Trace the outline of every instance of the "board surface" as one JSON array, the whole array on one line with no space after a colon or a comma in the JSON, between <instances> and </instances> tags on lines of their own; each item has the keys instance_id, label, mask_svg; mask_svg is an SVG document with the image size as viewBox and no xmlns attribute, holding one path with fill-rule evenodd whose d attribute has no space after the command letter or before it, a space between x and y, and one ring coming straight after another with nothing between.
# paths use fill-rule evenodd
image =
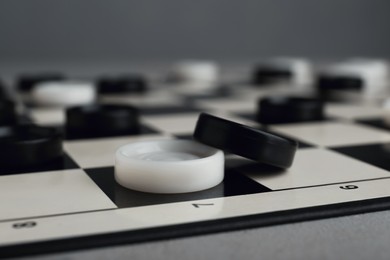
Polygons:
<instances>
[{"instance_id":1,"label":"board surface","mask_svg":"<svg viewBox=\"0 0 390 260\"><path fill-rule=\"evenodd\" d=\"M372 211L390 208L390 192L387 188L390 183L388 156L390 152L390 130L381 120L383 112L378 103L369 104L349 103L326 103L326 117L323 121L265 126L255 122L256 101L259 97L277 93L294 94L295 90L289 85L265 87L261 88L237 83L207 94L185 91L179 87L174 88L157 82L151 91L143 95L102 96L100 102L109 103L133 104L141 109L142 130L140 135L115 136L100 138L70 138L64 142L65 155L53 163L26 171L1 168L0 185L0 256L16 256L137 242L270 225ZM280 170L255 163L231 154L226 154L225 180L220 185L205 191L184 194L170 195L151 194L133 191L122 187L114 181L114 152L120 146L133 141L181 138L191 138L199 112L205 112L296 139L301 143L292 167L287 170ZM63 108L28 107L28 115L36 124L61 127L65 121Z\"/></svg>"}]
</instances>

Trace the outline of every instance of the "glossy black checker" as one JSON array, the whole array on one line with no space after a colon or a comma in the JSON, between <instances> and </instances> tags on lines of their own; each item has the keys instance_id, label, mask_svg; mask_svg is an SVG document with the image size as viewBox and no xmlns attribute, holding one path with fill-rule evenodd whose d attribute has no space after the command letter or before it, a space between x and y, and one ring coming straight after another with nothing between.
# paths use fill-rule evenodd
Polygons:
<instances>
[{"instance_id":1,"label":"glossy black checker","mask_svg":"<svg viewBox=\"0 0 390 260\"><path fill-rule=\"evenodd\" d=\"M295 138L294 138L298 143L298 149L308 148L315 147L315 145L299 140ZM188 133L190 134L185 134L175 135L175 138L179 139L188 140L194 140L192 133ZM262 128L258 128L261 130L266 131L275 135L282 136L280 137L292 139L291 138L291 137L270 131L268 128L264 127ZM231 154L229 153L225 152L225 154Z\"/></svg>"},{"instance_id":2,"label":"glossy black checker","mask_svg":"<svg viewBox=\"0 0 390 260\"><path fill-rule=\"evenodd\" d=\"M390 131L390 126L386 124L383 120L384 119L378 118L374 118L370 119L362 119L356 120L356 122L362 124L373 127L383 130L385 130Z\"/></svg>"},{"instance_id":3,"label":"glossy black checker","mask_svg":"<svg viewBox=\"0 0 390 260\"><path fill-rule=\"evenodd\" d=\"M48 171L55 171L60 170L75 169L80 168L65 152L63 156L53 160L51 162L36 166L24 167L18 167L20 168L12 167L6 167L2 166L0 172L0 176L3 175L17 174L26 173L34 173Z\"/></svg>"},{"instance_id":4,"label":"glossy black checker","mask_svg":"<svg viewBox=\"0 0 390 260\"><path fill-rule=\"evenodd\" d=\"M380 143L376 144L372 144L354 146L342 147L332 148L332 150L336 151L354 158L367 163L389 171L390 171L390 143ZM390 177L390 172L389 175Z\"/></svg>"},{"instance_id":5,"label":"glossy black checker","mask_svg":"<svg viewBox=\"0 0 390 260\"><path fill-rule=\"evenodd\" d=\"M197 192L178 194L156 194L140 192L128 189L123 187L117 183L114 178L114 167L106 167L102 168L98 168L86 169L85 171L115 204L120 208L144 206L185 201L189 201L214 198L259 193L272 191L264 186L237 172L234 168L228 169L225 172L225 178L223 182L215 187L205 190Z\"/></svg>"},{"instance_id":6,"label":"glossy black checker","mask_svg":"<svg viewBox=\"0 0 390 260\"><path fill-rule=\"evenodd\" d=\"M256 127L259 129L263 131L265 131L278 136L289 139L293 139L298 142L298 149L305 148L309 148L317 146L309 143L301 140L294 137L294 138L289 136L278 133L271 130L270 130L269 126L265 125L261 127Z\"/></svg>"}]
</instances>

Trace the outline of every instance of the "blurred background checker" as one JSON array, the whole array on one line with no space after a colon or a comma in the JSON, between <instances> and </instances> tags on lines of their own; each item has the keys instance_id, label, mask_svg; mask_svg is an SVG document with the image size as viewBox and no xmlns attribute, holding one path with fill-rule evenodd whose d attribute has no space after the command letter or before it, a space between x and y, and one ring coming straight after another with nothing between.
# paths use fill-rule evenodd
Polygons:
<instances>
[{"instance_id":1,"label":"blurred background checker","mask_svg":"<svg viewBox=\"0 0 390 260\"><path fill-rule=\"evenodd\" d=\"M0 78L0 100L7 99L8 97L8 93L6 89L6 87L3 81Z\"/></svg>"},{"instance_id":2,"label":"blurred background checker","mask_svg":"<svg viewBox=\"0 0 390 260\"><path fill-rule=\"evenodd\" d=\"M294 122L317 121L324 119L324 104L320 100L312 98L299 97L277 96L272 96L259 99L258 104L256 118L257 121L263 124L293 123Z\"/></svg>"},{"instance_id":3,"label":"blurred background checker","mask_svg":"<svg viewBox=\"0 0 390 260\"><path fill-rule=\"evenodd\" d=\"M37 84L32 90L31 95L34 104L44 106L56 106L61 107L82 105L89 104L94 102L96 98L96 89L94 85L89 82L77 81L59 81L57 82L46 82Z\"/></svg>"},{"instance_id":4,"label":"blurred background checker","mask_svg":"<svg viewBox=\"0 0 390 260\"><path fill-rule=\"evenodd\" d=\"M0 127L0 147L3 152L0 158L0 164L9 167L17 167L17 168L41 165L59 157L63 154L62 143L62 137L59 132L55 128L35 126L33 125L26 125L24 126Z\"/></svg>"},{"instance_id":5,"label":"blurred background checker","mask_svg":"<svg viewBox=\"0 0 390 260\"><path fill-rule=\"evenodd\" d=\"M390 127L390 98L387 98L383 103L383 114L382 119L384 123L387 127Z\"/></svg>"},{"instance_id":6,"label":"blurred background checker","mask_svg":"<svg viewBox=\"0 0 390 260\"><path fill-rule=\"evenodd\" d=\"M6 99L0 99L0 126L11 125L15 124L17 120L16 106L14 102Z\"/></svg>"},{"instance_id":7,"label":"blurred background checker","mask_svg":"<svg viewBox=\"0 0 390 260\"><path fill-rule=\"evenodd\" d=\"M138 75L134 74L135 75L127 75L116 77L102 77L97 80L97 86L99 94L115 94L136 93L143 93L147 91L148 87L147 80L142 75Z\"/></svg>"},{"instance_id":8,"label":"blurred background checker","mask_svg":"<svg viewBox=\"0 0 390 260\"><path fill-rule=\"evenodd\" d=\"M282 168L289 168L292 164L298 145L296 141L288 139L253 128L243 125L205 113L201 113L197 122L193 137L196 140L202 143L225 151L233 153L258 162Z\"/></svg>"},{"instance_id":9,"label":"blurred background checker","mask_svg":"<svg viewBox=\"0 0 390 260\"><path fill-rule=\"evenodd\" d=\"M387 93L389 85L389 67L387 63L379 60L367 60L357 59L329 66L321 70L319 73L317 81L317 89L321 98L332 100L352 100L358 98L377 98Z\"/></svg>"},{"instance_id":10,"label":"blurred background checker","mask_svg":"<svg viewBox=\"0 0 390 260\"><path fill-rule=\"evenodd\" d=\"M217 83L219 75L219 70L218 65L213 62L209 61L184 61L176 64L173 68L169 75L169 79L176 82L185 83Z\"/></svg>"},{"instance_id":11,"label":"blurred background checker","mask_svg":"<svg viewBox=\"0 0 390 260\"><path fill-rule=\"evenodd\" d=\"M20 75L17 82L17 86L18 90L25 92L31 91L35 86L36 84L46 82L61 81L65 79L64 75L60 73L51 72L49 73L29 74Z\"/></svg>"},{"instance_id":12,"label":"blurred background checker","mask_svg":"<svg viewBox=\"0 0 390 260\"><path fill-rule=\"evenodd\" d=\"M117 135L136 134L140 132L139 113L137 108L127 105L90 105L86 106L82 106L70 108L66 110L66 134L68 138L76 137L99 137Z\"/></svg>"},{"instance_id":13,"label":"blurred background checker","mask_svg":"<svg viewBox=\"0 0 390 260\"><path fill-rule=\"evenodd\" d=\"M266 61L256 66L252 77L252 83L260 86L270 84L272 83L285 82L292 84L293 86L302 87L312 85L314 77L312 65L311 66L310 62L304 59L292 58L276 58L266 62Z\"/></svg>"}]
</instances>

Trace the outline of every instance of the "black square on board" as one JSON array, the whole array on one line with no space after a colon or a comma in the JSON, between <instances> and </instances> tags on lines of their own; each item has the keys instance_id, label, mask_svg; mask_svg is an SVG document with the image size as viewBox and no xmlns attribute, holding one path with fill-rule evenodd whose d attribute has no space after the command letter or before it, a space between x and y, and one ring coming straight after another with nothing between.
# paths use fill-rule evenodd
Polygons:
<instances>
[{"instance_id":1,"label":"black square on board","mask_svg":"<svg viewBox=\"0 0 390 260\"><path fill-rule=\"evenodd\" d=\"M385 123L382 118L373 118L371 119L360 119L355 121L358 122L358 123L373 127L383 130L390 131L390 126Z\"/></svg>"},{"instance_id":2,"label":"black square on board","mask_svg":"<svg viewBox=\"0 0 390 260\"><path fill-rule=\"evenodd\" d=\"M390 143L383 143L379 144L375 144L363 145L343 147L332 148L332 150L336 151L359 160L370 164L386 170L390 171Z\"/></svg>"},{"instance_id":3,"label":"black square on board","mask_svg":"<svg viewBox=\"0 0 390 260\"><path fill-rule=\"evenodd\" d=\"M0 175L9 175L13 174L30 173L38 172L51 171L74 169L80 168L65 152L62 156L42 165L25 167L2 167L0 171Z\"/></svg>"},{"instance_id":4,"label":"black square on board","mask_svg":"<svg viewBox=\"0 0 390 260\"><path fill-rule=\"evenodd\" d=\"M221 184L209 189L197 192L177 194L156 194L140 192L125 188L118 184L114 179L114 167L105 167L103 168L96 168L86 169L85 171L112 201L120 208L143 206L177 202L198 200L205 199L241 195L258 193L271 191L268 188L254 181L247 177L229 169L225 173L225 179Z\"/></svg>"}]
</instances>

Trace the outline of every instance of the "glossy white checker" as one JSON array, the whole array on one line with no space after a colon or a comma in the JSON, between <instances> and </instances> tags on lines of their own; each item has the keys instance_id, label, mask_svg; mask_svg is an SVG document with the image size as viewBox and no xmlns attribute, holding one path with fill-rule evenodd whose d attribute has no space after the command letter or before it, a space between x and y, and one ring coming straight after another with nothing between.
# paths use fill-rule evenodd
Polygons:
<instances>
[{"instance_id":1,"label":"glossy white checker","mask_svg":"<svg viewBox=\"0 0 390 260\"><path fill-rule=\"evenodd\" d=\"M370 105L366 105L364 106L355 104L334 104L330 103L332 104L327 104L325 107L325 112L327 116L338 118L352 119L375 118L380 118L384 116L384 110L378 105L379 106Z\"/></svg>"},{"instance_id":2,"label":"glossy white checker","mask_svg":"<svg viewBox=\"0 0 390 260\"><path fill-rule=\"evenodd\" d=\"M83 168L90 168L110 166L114 166L115 153L118 148L123 145L136 141L159 140L164 139L168 139L171 137L160 135L147 135L126 137L104 138L86 140L64 141L64 148L67 153L77 164Z\"/></svg>"},{"instance_id":3,"label":"glossy white checker","mask_svg":"<svg viewBox=\"0 0 390 260\"><path fill-rule=\"evenodd\" d=\"M165 133L174 134L186 134L193 133L197 121L200 113L187 113L185 114L174 114L167 116L145 116L142 118L144 123L151 126L156 129L161 131Z\"/></svg>"},{"instance_id":4,"label":"glossy white checker","mask_svg":"<svg viewBox=\"0 0 390 260\"><path fill-rule=\"evenodd\" d=\"M65 124L65 112L64 108L35 108L30 110L31 116L35 123L39 125L46 126L61 125Z\"/></svg>"},{"instance_id":5,"label":"glossy white checker","mask_svg":"<svg viewBox=\"0 0 390 260\"><path fill-rule=\"evenodd\" d=\"M256 172L245 172L247 176L273 190L282 189L286 189L303 187L335 183L387 177L390 177L389 172L341 154L330 150L312 148L302 149L297 151L292 167L279 173L266 172L262 173Z\"/></svg>"},{"instance_id":6,"label":"glossy white checker","mask_svg":"<svg viewBox=\"0 0 390 260\"><path fill-rule=\"evenodd\" d=\"M390 142L390 133L388 132L361 125L355 125L351 123L326 121L326 122L322 122L299 124L289 124L274 126L271 127L272 130L288 136L294 137L307 142L321 146L340 146L373 143Z\"/></svg>"},{"instance_id":7,"label":"glossy white checker","mask_svg":"<svg viewBox=\"0 0 390 260\"><path fill-rule=\"evenodd\" d=\"M74 170L69 170L45 172L2 176L0 178L0 188L1 192L0 201L1 208L0 213L0 220L13 219L58 214L115 208L116 206L87 175L86 173L79 169Z\"/></svg>"},{"instance_id":8,"label":"glossy white checker","mask_svg":"<svg viewBox=\"0 0 390 260\"><path fill-rule=\"evenodd\" d=\"M324 205L385 197L390 197L390 179L383 179L360 182L354 182L301 189L289 190L221 198L175 203L171 203L149 206L103 211L99 212L51 217L39 219L30 219L37 223L36 228L31 228L20 230L16 230L11 227L16 222L6 222L0 223L0 244L7 245L37 241L41 241L59 238L76 237L85 235L102 234L111 232L128 231L154 227L188 223L207 220L212 220L281 211ZM348 185L354 185L356 189L343 189ZM194 207L194 203L204 206Z\"/></svg>"}]
</instances>

